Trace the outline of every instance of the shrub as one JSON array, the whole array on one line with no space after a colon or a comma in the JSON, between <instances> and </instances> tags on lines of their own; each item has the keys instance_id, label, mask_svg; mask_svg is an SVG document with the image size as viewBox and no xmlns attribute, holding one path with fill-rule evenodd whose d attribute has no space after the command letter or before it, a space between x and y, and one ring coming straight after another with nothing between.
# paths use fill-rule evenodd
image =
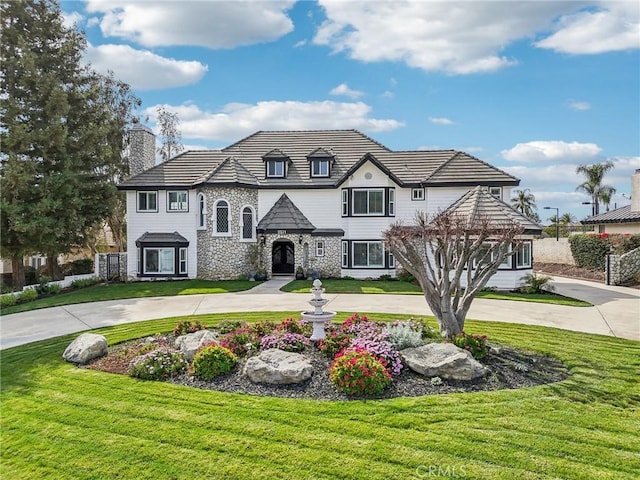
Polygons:
<instances>
[{"instance_id":1,"label":"shrub","mask_svg":"<svg viewBox=\"0 0 640 480\"><path fill-rule=\"evenodd\" d=\"M330 358L334 358L335 355L343 349L348 347L352 339L352 336L341 331L332 330L326 332L326 337L317 343L317 348Z\"/></svg>"},{"instance_id":2,"label":"shrub","mask_svg":"<svg viewBox=\"0 0 640 480\"><path fill-rule=\"evenodd\" d=\"M357 337L380 341L388 339L388 334L382 331L384 326L385 325L371 321L365 316L360 317L357 313L347 319L342 325L342 331L347 334L351 334L352 338Z\"/></svg>"},{"instance_id":3,"label":"shrub","mask_svg":"<svg viewBox=\"0 0 640 480\"><path fill-rule=\"evenodd\" d=\"M85 259L78 259L67 263L63 265L61 265L61 269L64 275L77 275L93 273L94 271L94 260L90 258Z\"/></svg>"},{"instance_id":4,"label":"shrub","mask_svg":"<svg viewBox=\"0 0 640 480\"><path fill-rule=\"evenodd\" d=\"M551 292L556 288L554 286L549 284L551 277L545 276L538 276L534 271L533 273L529 273L519 279L524 283L520 287L520 291L524 293L531 294L535 294Z\"/></svg>"},{"instance_id":5,"label":"shrub","mask_svg":"<svg viewBox=\"0 0 640 480\"><path fill-rule=\"evenodd\" d=\"M457 346L470 352L474 358L479 359L485 357L488 353L489 348L486 342L488 336L475 334L469 335L463 332L453 338L453 343Z\"/></svg>"},{"instance_id":6,"label":"shrub","mask_svg":"<svg viewBox=\"0 0 640 480\"><path fill-rule=\"evenodd\" d=\"M238 361L238 357L229 349L215 344L211 344L203 347L195 354L190 371L194 376L203 380L209 380L224 374L229 373Z\"/></svg>"},{"instance_id":7,"label":"shrub","mask_svg":"<svg viewBox=\"0 0 640 480\"><path fill-rule=\"evenodd\" d=\"M349 395L375 395L380 393L391 384L392 378L387 369L380 360L367 350L356 348L347 348L338 353L330 366L330 380L341 391Z\"/></svg>"},{"instance_id":8,"label":"shrub","mask_svg":"<svg viewBox=\"0 0 640 480\"><path fill-rule=\"evenodd\" d=\"M307 322L289 317L281 322L276 326L276 330L286 332L298 334L311 334L310 326Z\"/></svg>"},{"instance_id":9,"label":"shrub","mask_svg":"<svg viewBox=\"0 0 640 480\"><path fill-rule=\"evenodd\" d=\"M236 356L245 356L249 351L258 346L259 338L256 334L252 332L249 326L246 324L241 327L225 334L219 339L219 344L224 347L232 351Z\"/></svg>"},{"instance_id":10,"label":"shrub","mask_svg":"<svg viewBox=\"0 0 640 480\"><path fill-rule=\"evenodd\" d=\"M208 328L197 320L193 321L189 320L180 320L177 325L173 330L173 333L175 337L182 335L195 332L201 330Z\"/></svg>"},{"instance_id":11,"label":"shrub","mask_svg":"<svg viewBox=\"0 0 640 480\"><path fill-rule=\"evenodd\" d=\"M250 324L250 329L256 336L262 337L271 333L276 329L276 323L269 321L261 321Z\"/></svg>"},{"instance_id":12,"label":"shrub","mask_svg":"<svg viewBox=\"0 0 640 480\"><path fill-rule=\"evenodd\" d=\"M396 279L391 276L392 275L387 274L383 274L382 276L381 274L378 280L383 281L392 281Z\"/></svg>"},{"instance_id":13,"label":"shrub","mask_svg":"<svg viewBox=\"0 0 640 480\"><path fill-rule=\"evenodd\" d=\"M410 283L415 283L416 281L415 277L410 273L404 269L400 268L397 273L396 278L400 281L402 281Z\"/></svg>"},{"instance_id":14,"label":"shrub","mask_svg":"<svg viewBox=\"0 0 640 480\"><path fill-rule=\"evenodd\" d=\"M633 235L623 235L619 237L616 247L616 254L623 254L640 247L640 234L635 234Z\"/></svg>"},{"instance_id":15,"label":"shrub","mask_svg":"<svg viewBox=\"0 0 640 480\"><path fill-rule=\"evenodd\" d=\"M351 341L351 347L366 350L372 354L381 361L390 374L394 376L399 375L403 367L398 351L394 347L389 341L378 341L360 338L357 338Z\"/></svg>"},{"instance_id":16,"label":"shrub","mask_svg":"<svg viewBox=\"0 0 640 480\"><path fill-rule=\"evenodd\" d=\"M33 285L38 283L37 271L35 267L31 266L26 266L24 267L25 273L25 285Z\"/></svg>"},{"instance_id":17,"label":"shrub","mask_svg":"<svg viewBox=\"0 0 640 480\"><path fill-rule=\"evenodd\" d=\"M15 305L17 302L17 295L9 294L5 295L0 296L0 307L7 307Z\"/></svg>"},{"instance_id":18,"label":"shrub","mask_svg":"<svg viewBox=\"0 0 640 480\"><path fill-rule=\"evenodd\" d=\"M276 348L282 350L292 352L301 352L306 348L311 346L310 340L305 336L301 334L284 332L281 332L276 334L263 337L261 341L261 348L264 349Z\"/></svg>"},{"instance_id":19,"label":"shrub","mask_svg":"<svg viewBox=\"0 0 640 480\"><path fill-rule=\"evenodd\" d=\"M418 347L424 344L422 337L422 326L414 322L403 322L397 321L392 324L385 326L383 332L388 333L388 341L398 350L402 350L406 348L413 348Z\"/></svg>"},{"instance_id":20,"label":"shrub","mask_svg":"<svg viewBox=\"0 0 640 480\"><path fill-rule=\"evenodd\" d=\"M135 358L130 364L129 373L130 376L146 380L163 380L181 373L186 369L188 364L183 355L179 352L166 349L158 349Z\"/></svg>"},{"instance_id":21,"label":"shrub","mask_svg":"<svg viewBox=\"0 0 640 480\"><path fill-rule=\"evenodd\" d=\"M584 268L588 268L596 270L603 271L605 267L606 256L610 251L611 242L607 233L603 234L589 235L586 234L569 236L569 242L572 255L577 267Z\"/></svg>"},{"instance_id":22,"label":"shrub","mask_svg":"<svg viewBox=\"0 0 640 480\"><path fill-rule=\"evenodd\" d=\"M18 304L27 302L32 301L38 298L38 294L35 289L31 288L29 288L17 295L16 302Z\"/></svg>"},{"instance_id":23,"label":"shrub","mask_svg":"<svg viewBox=\"0 0 640 480\"><path fill-rule=\"evenodd\" d=\"M220 334L225 334L233 331L243 326L244 322L240 321L232 320L222 320L216 327L216 328Z\"/></svg>"},{"instance_id":24,"label":"shrub","mask_svg":"<svg viewBox=\"0 0 640 480\"><path fill-rule=\"evenodd\" d=\"M102 283L102 278L95 276L90 278L82 279L77 279L71 282L70 287L76 289L84 288L92 286L97 284Z\"/></svg>"}]
</instances>

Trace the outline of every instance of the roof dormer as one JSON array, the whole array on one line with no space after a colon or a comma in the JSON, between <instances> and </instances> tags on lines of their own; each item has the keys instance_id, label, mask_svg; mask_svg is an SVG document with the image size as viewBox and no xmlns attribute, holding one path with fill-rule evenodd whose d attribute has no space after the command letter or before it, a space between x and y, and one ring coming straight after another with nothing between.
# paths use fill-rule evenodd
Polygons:
<instances>
[{"instance_id":1,"label":"roof dormer","mask_svg":"<svg viewBox=\"0 0 640 480\"><path fill-rule=\"evenodd\" d=\"M286 178L287 168L288 164L291 163L291 158L279 149L273 149L262 157L265 164L265 178Z\"/></svg>"},{"instance_id":2,"label":"roof dormer","mask_svg":"<svg viewBox=\"0 0 640 480\"><path fill-rule=\"evenodd\" d=\"M312 178L326 178L331 176L331 167L335 160L335 155L329 148L329 150L322 148L317 148L308 155L306 156L309 163L309 176Z\"/></svg>"}]
</instances>

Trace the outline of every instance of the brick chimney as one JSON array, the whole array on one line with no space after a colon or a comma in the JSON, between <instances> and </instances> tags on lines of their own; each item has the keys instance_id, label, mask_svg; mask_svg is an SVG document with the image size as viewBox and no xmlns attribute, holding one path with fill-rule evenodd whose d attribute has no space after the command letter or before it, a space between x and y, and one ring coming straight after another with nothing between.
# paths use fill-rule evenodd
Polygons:
<instances>
[{"instance_id":1,"label":"brick chimney","mask_svg":"<svg viewBox=\"0 0 640 480\"><path fill-rule=\"evenodd\" d=\"M147 170L155 165L155 152L156 146L155 135L151 129L137 122L129 132L129 160L130 178Z\"/></svg>"},{"instance_id":2,"label":"brick chimney","mask_svg":"<svg viewBox=\"0 0 640 480\"><path fill-rule=\"evenodd\" d=\"M631 181L631 212L640 212L640 169L637 169L632 176Z\"/></svg>"}]
</instances>

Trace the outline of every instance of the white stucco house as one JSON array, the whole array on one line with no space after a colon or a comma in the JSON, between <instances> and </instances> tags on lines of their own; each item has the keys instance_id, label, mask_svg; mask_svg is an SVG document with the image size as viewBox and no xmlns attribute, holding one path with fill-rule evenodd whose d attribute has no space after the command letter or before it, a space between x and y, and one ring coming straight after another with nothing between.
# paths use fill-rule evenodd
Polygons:
<instances>
[{"instance_id":1,"label":"white stucco house","mask_svg":"<svg viewBox=\"0 0 640 480\"><path fill-rule=\"evenodd\" d=\"M518 179L464 152L452 150L424 151L393 151L356 130L286 131L260 131L220 150L188 151L154 167L155 136L148 128L138 125L131 133L131 177L119 186L127 195L128 253L128 276L140 279L179 277L214 279L229 279L248 275L250 250L258 250L261 266L270 275L293 274L297 267L316 271L323 277L377 278L382 275L395 275L396 265L393 256L386 251L382 240L384 231L396 220L411 221L417 210L431 214L446 209L479 185L494 204L491 210L524 223L526 239L519 252L501 267L491 283L501 288L515 288L524 274L532 271L532 236L540 233L540 227L517 213L502 200L509 200L510 189L520 183Z\"/></svg>"}]
</instances>

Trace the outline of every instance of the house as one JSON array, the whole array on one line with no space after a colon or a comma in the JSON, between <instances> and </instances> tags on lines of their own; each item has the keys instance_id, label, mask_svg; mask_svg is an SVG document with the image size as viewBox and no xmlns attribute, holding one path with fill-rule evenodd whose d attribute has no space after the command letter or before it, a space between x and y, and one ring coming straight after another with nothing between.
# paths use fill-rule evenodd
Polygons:
<instances>
[{"instance_id":1,"label":"house","mask_svg":"<svg viewBox=\"0 0 640 480\"><path fill-rule=\"evenodd\" d=\"M631 204L589 217L581 221L582 224L597 226L598 233L621 234L640 234L640 168L632 176L631 181L632 187L631 200Z\"/></svg>"},{"instance_id":2,"label":"house","mask_svg":"<svg viewBox=\"0 0 640 480\"><path fill-rule=\"evenodd\" d=\"M416 210L434 214L449 207L478 185L494 200L497 210L527 224L527 238L520 252L504 265L494 279L495 287L514 288L524 274L532 271L531 237L540 233L540 227L524 218L505 203L511 188L520 184L518 179L464 152L452 150L416 151L393 151L356 130L286 131L260 131L220 150L187 151L154 167L155 136L148 128L138 124L130 134L132 176L118 187L127 192L128 244L128 275L137 279L176 277L219 279L245 277L251 268L248 259L252 248L259 250L260 265L269 275L292 274L297 267L316 271L323 277L377 278L382 275L395 275L396 262L383 245L383 232L396 220L412 221Z\"/></svg>"}]
</instances>

